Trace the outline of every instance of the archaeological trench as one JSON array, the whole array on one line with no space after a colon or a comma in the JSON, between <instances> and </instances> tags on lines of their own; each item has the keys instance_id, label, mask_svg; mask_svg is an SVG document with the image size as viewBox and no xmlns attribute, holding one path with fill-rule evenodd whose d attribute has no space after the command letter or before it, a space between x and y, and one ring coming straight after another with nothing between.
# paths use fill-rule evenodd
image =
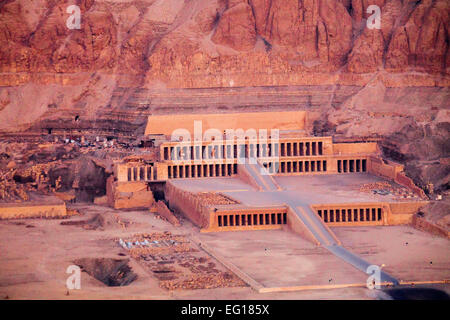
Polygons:
<instances>
[{"instance_id":1,"label":"archaeological trench","mask_svg":"<svg viewBox=\"0 0 450 320\"><path fill-rule=\"evenodd\" d=\"M289 298L372 299L368 269L379 266L378 290L417 285L434 286L450 294L450 198L449 194L450 170L450 3L446 0L189 0L11 0L0 2L0 299L111 299L208 299ZM81 288L69 288L66 282L69 265L81 268ZM369 27L370 4L381 8L381 28ZM81 25L70 28L70 4L80 9Z\"/></svg>"}]
</instances>

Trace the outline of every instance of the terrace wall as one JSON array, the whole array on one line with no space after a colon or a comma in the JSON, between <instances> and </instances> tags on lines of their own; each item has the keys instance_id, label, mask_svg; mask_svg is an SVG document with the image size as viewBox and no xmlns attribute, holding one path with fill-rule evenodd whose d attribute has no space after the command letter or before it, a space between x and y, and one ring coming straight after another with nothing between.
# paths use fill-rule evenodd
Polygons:
<instances>
[{"instance_id":1,"label":"terrace wall","mask_svg":"<svg viewBox=\"0 0 450 320\"><path fill-rule=\"evenodd\" d=\"M366 142L362 143L358 142L359 143L333 143L333 153L338 155L341 154L368 154L377 153L378 151L378 147L376 142Z\"/></svg>"},{"instance_id":2,"label":"terrace wall","mask_svg":"<svg viewBox=\"0 0 450 320\"><path fill-rule=\"evenodd\" d=\"M412 224L414 215L428 202L424 201L416 202L397 202L383 203L379 202L369 203L325 204L311 205L312 208L327 225L332 226L362 226L385 225L395 225Z\"/></svg>"},{"instance_id":3,"label":"terrace wall","mask_svg":"<svg viewBox=\"0 0 450 320\"><path fill-rule=\"evenodd\" d=\"M148 208L154 203L154 199L152 191L148 187L146 182L120 182L114 181L114 178L112 176L108 178L106 187L107 195L107 201L109 206L118 209L131 209Z\"/></svg>"},{"instance_id":4,"label":"terrace wall","mask_svg":"<svg viewBox=\"0 0 450 320\"><path fill-rule=\"evenodd\" d=\"M46 204L37 202L23 203L9 203L0 205L0 220L7 219L34 218L54 218L67 216L66 204L62 201L57 203L51 204Z\"/></svg>"},{"instance_id":5,"label":"terrace wall","mask_svg":"<svg viewBox=\"0 0 450 320\"><path fill-rule=\"evenodd\" d=\"M413 223L413 217L423 206L427 204L427 201L416 201L412 202L401 202L389 203L389 209L390 211L388 217L388 225L394 225L409 224Z\"/></svg>"},{"instance_id":6,"label":"terrace wall","mask_svg":"<svg viewBox=\"0 0 450 320\"><path fill-rule=\"evenodd\" d=\"M145 132L146 135L153 134L158 134L171 135L176 129L187 129L192 135L194 132L194 121L202 121L202 133L209 129L216 129L222 132L227 129L242 129L245 131L249 129L253 129L257 130L262 129L304 130L306 122L306 111L287 111L285 112L255 112L239 113L217 114L189 114L155 115L149 116Z\"/></svg>"},{"instance_id":7,"label":"terrace wall","mask_svg":"<svg viewBox=\"0 0 450 320\"><path fill-rule=\"evenodd\" d=\"M195 194L188 192L176 187L168 180L165 186L165 197L169 205L169 208L174 211L182 214L198 226L204 228L208 228L210 221L210 209L202 204L199 199L195 197Z\"/></svg>"},{"instance_id":8,"label":"terrace wall","mask_svg":"<svg viewBox=\"0 0 450 320\"><path fill-rule=\"evenodd\" d=\"M266 230L281 229L283 225L287 225L287 213L285 207L267 207L261 208L249 207L238 205L221 205L210 212L210 219L208 228L201 230L204 232L231 231L256 230Z\"/></svg>"},{"instance_id":9,"label":"terrace wall","mask_svg":"<svg viewBox=\"0 0 450 320\"><path fill-rule=\"evenodd\" d=\"M430 222L416 215L414 215L412 219L412 223L415 228L429 233L437 235L447 237L445 238L450 238L450 232L441 227Z\"/></svg>"}]
</instances>

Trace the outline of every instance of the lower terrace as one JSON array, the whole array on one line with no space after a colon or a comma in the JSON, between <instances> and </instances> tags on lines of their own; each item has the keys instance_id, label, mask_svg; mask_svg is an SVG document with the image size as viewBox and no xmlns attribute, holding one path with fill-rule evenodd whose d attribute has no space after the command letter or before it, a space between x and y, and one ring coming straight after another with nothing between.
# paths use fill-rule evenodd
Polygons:
<instances>
[{"instance_id":1,"label":"lower terrace","mask_svg":"<svg viewBox=\"0 0 450 320\"><path fill-rule=\"evenodd\" d=\"M215 210L216 221L209 221L209 226L204 230L213 229L217 231L224 230L242 230L243 225L253 230L258 226L281 225L286 223L283 215L281 215L282 222L278 224L278 215L274 218L275 223L267 222L264 217L260 222L259 218L246 219L238 218L239 222L235 219L226 223L219 221L219 216L225 212L242 211L258 214L265 214L261 210L265 208L268 214L272 208L277 208L277 213L282 213L279 208L285 206L288 201L295 205L309 206L328 224L335 226L405 224L410 223L413 215L424 203L421 198L414 194L410 190L387 179L367 173L355 173L345 175L339 174L292 176L272 176L282 190L262 192L238 177L218 177L206 179L172 179L167 187L194 194L209 192L221 194L236 201L238 204L213 206Z\"/></svg>"}]
</instances>

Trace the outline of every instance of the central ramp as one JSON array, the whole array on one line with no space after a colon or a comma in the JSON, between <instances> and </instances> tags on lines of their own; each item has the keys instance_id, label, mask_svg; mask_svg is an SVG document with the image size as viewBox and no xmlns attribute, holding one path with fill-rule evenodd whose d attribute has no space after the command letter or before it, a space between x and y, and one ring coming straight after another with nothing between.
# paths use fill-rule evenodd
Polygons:
<instances>
[{"instance_id":1,"label":"central ramp","mask_svg":"<svg viewBox=\"0 0 450 320\"><path fill-rule=\"evenodd\" d=\"M331 246L323 246L328 250L336 256L340 258L353 266L359 270L366 273L368 272L368 268L372 265L363 259L355 255L343 247L339 245L333 245ZM388 274L380 270L380 283L391 283L395 285L399 285L399 281Z\"/></svg>"},{"instance_id":2,"label":"central ramp","mask_svg":"<svg viewBox=\"0 0 450 320\"><path fill-rule=\"evenodd\" d=\"M340 242L334 234L308 205L300 206L289 200L286 204L287 204L289 208L288 210L291 214L295 214L312 235L317 242L318 243L323 246L327 246L340 245Z\"/></svg>"},{"instance_id":3,"label":"central ramp","mask_svg":"<svg viewBox=\"0 0 450 320\"><path fill-rule=\"evenodd\" d=\"M299 204L298 199L293 199L290 195L280 192L279 196L283 199L288 209L288 213L298 218L297 229L301 233L308 236L309 239L324 247L337 257L348 263L357 269L365 273L369 271L368 269L372 264L352 253L343 247L335 235L331 230L309 205L305 204ZM264 168L259 164L246 164L238 166L238 172L248 180L262 192L268 192L281 191L282 189L270 175L263 174ZM394 285L398 285L399 281L386 273L380 270L380 283L390 283Z\"/></svg>"},{"instance_id":4,"label":"central ramp","mask_svg":"<svg viewBox=\"0 0 450 320\"><path fill-rule=\"evenodd\" d=\"M238 173L242 178L261 191L281 191L282 189L276 182L272 177L273 176L266 174L262 174L267 170L258 163L254 164L246 163L244 164L238 164Z\"/></svg>"},{"instance_id":5,"label":"central ramp","mask_svg":"<svg viewBox=\"0 0 450 320\"><path fill-rule=\"evenodd\" d=\"M340 242L334 234L318 215L307 205L301 206L297 206L291 202L287 202L291 214L295 214L301 221L318 243L324 247L336 256L343 260L362 272L367 273L369 268L372 264L352 253L343 247L342 247ZM380 283L391 283L395 285L399 284L398 280L383 271L380 271Z\"/></svg>"}]
</instances>

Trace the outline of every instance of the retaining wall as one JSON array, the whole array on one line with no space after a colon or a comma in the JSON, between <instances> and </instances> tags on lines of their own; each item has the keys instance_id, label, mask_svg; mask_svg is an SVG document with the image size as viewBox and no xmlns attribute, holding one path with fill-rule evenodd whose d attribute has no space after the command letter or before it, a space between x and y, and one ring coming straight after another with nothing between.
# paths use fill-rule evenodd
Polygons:
<instances>
[{"instance_id":1,"label":"retaining wall","mask_svg":"<svg viewBox=\"0 0 450 320\"><path fill-rule=\"evenodd\" d=\"M433 234L446 237L446 238L450 238L450 232L447 230L428 221L416 215L415 214L412 218L412 225L417 229Z\"/></svg>"},{"instance_id":2,"label":"retaining wall","mask_svg":"<svg viewBox=\"0 0 450 320\"><path fill-rule=\"evenodd\" d=\"M421 198L426 199L426 195L422 189L416 186L412 180L408 177L407 177L403 171L404 169L403 165L391 162L385 163L380 157L371 156L368 160L368 171L373 174L392 180L398 184L404 186L412 191Z\"/></svg>"},{"instance_id":3,"label":"retaining wall","mask_svg":"<svg viewBox=\"0 0 450 320\"><path fill-rule=\"evenodd\" d=\"M68 216L65 203L62 201L57 203L51 204L45 204L42 202L19 203L5 204L0 204L0 220L5 219L35 218L55 218Z\"/></svg>"},{"instance_id":4,"label":"retaining wall","mask_svg":"<svg viewBox=\"0 0 450 320\"><path fill-rule=\"evenodd\" d=\"M209 224L210 217L210 209L202 204L199 200L193 193L180 189L174 186L170 180L167 180L165 187L165 197L169 204L169 208L174 211L182 214L198 226L204 228L208 228Z\"/></svg>"},{"instance_id":5,"label":"retaining wall","mask_svg":"<svg viewBox=\"0 0 450 320\"><path fill-rule=\"evenodd\" d=\"M333 153L336 154L358 154L377 153L378 151L377 143L375 142L359 142L357 143L333 143Z\"/></svg>"}]
</instances>

